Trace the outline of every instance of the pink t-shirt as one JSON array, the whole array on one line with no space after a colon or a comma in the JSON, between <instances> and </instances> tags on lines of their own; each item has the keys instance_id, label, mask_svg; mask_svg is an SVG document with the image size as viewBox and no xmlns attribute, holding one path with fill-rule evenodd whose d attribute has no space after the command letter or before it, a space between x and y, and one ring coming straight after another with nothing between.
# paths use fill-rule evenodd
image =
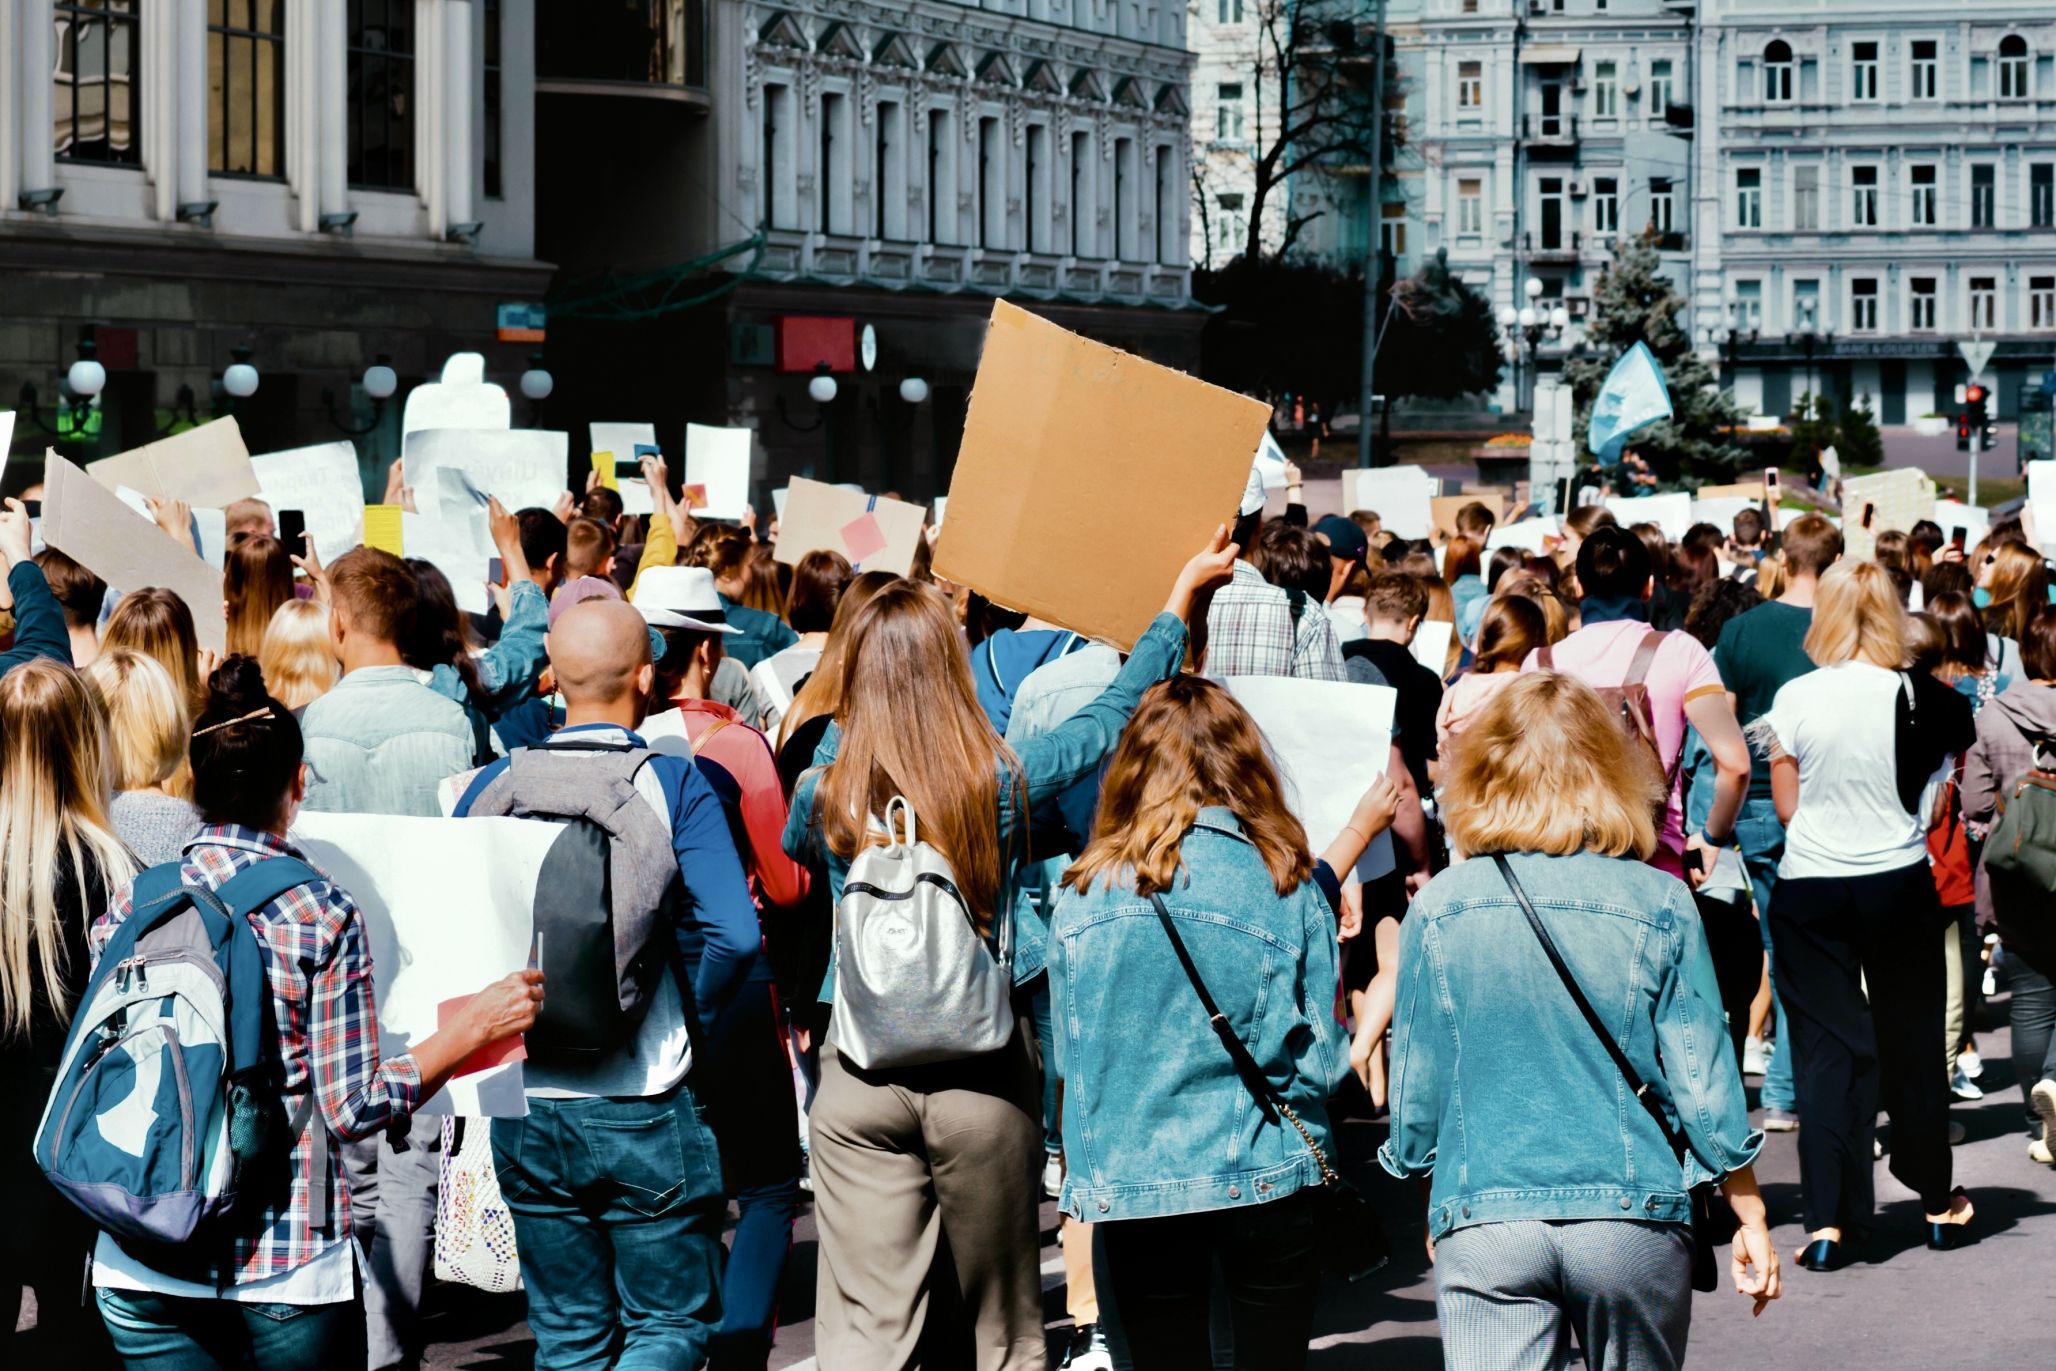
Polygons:
<instances>
[{"instance_id":1,"label":"pink t-shirt","mask_svg":"<svg viewBox=\"0 0 2056 1371\"><path fill-rule=\"evenodd\" d=\"M1726 693L1710 653L1686 632L1667 633L1645 677L1661 759L1666 771L1676 763L1687 729L1684 706L1703 695ZM1639 621L1612 621L1582 628L1554 646L1552 653L1556 669L1596 687L1618 687L1624 684L1637 649L1651 627ZM1667 803L1665 823L1652 865L1681 876L1684 838L1681 785L1673 788ZM1530 653L1522 670L1538 670L1538 653Z\"/></svg>"},{"instance_id":2,"label":"pink t-shirt","mask_svg":"<svg viewBox=\"0 0 2056 1371\"><path fill-rule=\"evenodd\" d=\"M1443 694L1437 713L1438 744L1446 752L1451 742L1494 697L1518 678L1519 672L1506 671L1484 674L1473 671L1461 675Z\"/></svg>"}]
</instances>

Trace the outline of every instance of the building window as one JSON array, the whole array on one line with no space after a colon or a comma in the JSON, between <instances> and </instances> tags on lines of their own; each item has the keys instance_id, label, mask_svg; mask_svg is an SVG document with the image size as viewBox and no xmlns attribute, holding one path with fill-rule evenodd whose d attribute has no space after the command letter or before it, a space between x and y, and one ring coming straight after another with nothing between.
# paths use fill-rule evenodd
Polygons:
<instances>
[{"instance_id":1,"label":"building window","mask_svg":"<svg viewBox=\"0 0 2056 1371\"><path fill-rule=\"evenodd\" d=\"M1934 332L1937 327L1937 281L1933 278L1911 278L1909 286L1909 330L1920 332Z\"/></svg>"},{"instance_id":2,"label":"building window","mask_svg":"<svg viewBox=\"0 0 2056 1371\"><path fill-rule=\"evenodd\" d=\"M1735 327L1741 331L1750 332L1760 330L1762 322L1763 285L1761 281L1749 280L1736 282L1736 314Z\"/></svg>"},{"instance_id":3,"label":"building window","mask_svg":"<svg viewBox=\"0 0 2056 1371\"><path fill-rule=\"evenodd\" d=\"M761 158L764 220L766 227L774 229L797 227L796 161L792 151L796 135L792 116L792 91L790 86L767 84L763 90L763 113Z\"/></svg>"},{"instance_id":4,"label":"building window","mask_svg":"<svg viewBox=\"0 0 2056 1371\"><path fill-rule=\"evenodd\" d=\"M1819 231L1819 194L1820 168L1816 165L1800 165L1793 168L1793 204L1792 227L1794 231L1815 232Z\"/></svg>"},{"instance_id":5,"label":"building window","mask_svg":"<svg viewBox=\"0 0 2056 1371\"><path fill-rule=\"evenodd\" d=\"M2026 100L2029 93L2029 54L2025 39L2016 33L2002 39L1998 47L1998 97L2003 100Z\"/></svg>"},{"instance_id":6,"label":"building window","mask_svg":"<svg viewBox=\"0 0 2056 1371\"><path fill-rule=\"evenodd\" d=\"M1996 329L1996 279L1989 277L1974 277L1969 280L1970 328L1978 331Z\"/></svg>"},{"instance_id":7,"label":"building window","mask_svg":"<svg viewBox=\"0 0 2056 1371\"><path fill-rule=\"evenodd\" d=\"M816 230L823 233L845 235L851 232L851 151L848 124L848 97L838 93L822 93L819 98L819 153L816 171L817 191Z\"/></svg>"},{"instance_id":8,"label":"building window","mask_svg":"<svg viewBox=\"0 0 2056 1371\"><path fill-rule=\"evenodd\" d=\"M1178 259L1177 217L1172 209L1176 201L1175 180L1179 160L1169 144L1157 144L1154 150L1155 180L1155 198L1153 208L1153 220L1156 230L1156 251L1153 257L1157 263L1167 265L1175 263Z\"/></svg>"},{"instance_id":9,"label":"building window","mask_svg":"<svg viewBox=\"0 0 2056 1371\"><path fill-rule=\"evenodd\" d=\"M1937 168L1932 164L1912 166L1909 171L1911 190L1911 224L1917 227L1935 227L1938 222Z\"/></svg>"},{"instance_id":10,"label":"building window","mask_svg":"<svg viewBox=\"0 0 2056 1371\"><path fill-rule=\"evenodd\" d=\"M1739 168L1736 173L1736 227L1744 229L1761 228L1761 170L1756 168Z\"/></svg>"},{"instance_id":11,"label":"building window","mask_svg":"<svg viewBox=\"0 0 2056 1371\"><path fill-rule=\"evenodd\" d=\"M1216 136L1219 141L1240 142L1244 136L1243 86L1238 83L1220 83L1217 88L1217 113Z\"/></svg>"},{"instance_id":12,"label":"building window","mask_svg":"<svg viewBox=\"0 0 2056 1371\"><path fill-rule=\"evenodd\" d=\"M348 136L347 179L351 185L371 189L408 190L414 188L415 90L414 6L410 0L349 0L347 31L348 55Z\"/></svg>"},{"instance_id":13,"label":"building window","mask_svg":"<svg viewBox=\"0 0 2056 1371\"><path fill-rule=\"evenodd\" d=\"M1791 103L1793 97L1793 55L1790 46L1782 40L1775 40L1766 47L1764 57L1765 103Z\"/></svg>"},{"instance_id":14,"label":"building window","mask_svg":"<svg viewBox=\"0 0 2056 1371\"><path fill-rule=\"evenodd\" d=\"M1595 178L1593 185L1593 223L1595 232L1601 234L1612 234L1617 232L1619 227L1619 198L1617 178Z\"/></svg>"},{"instance_id":15,"label":"building window","mask_svg":"<svg viewBox=\"0 0 2056 1371\"><path fill-rule=\"evenodd\" d=\"M1034 254L1049 251L1045 223L1049 203L1048 128L1042 124L1029 124L1025 134L1025 165L1026 249Z\"/></svg>"},{"instance_id":16,"label":"building window","mask_svg":"<svg viewBox=\"0 0 2056 1371\"><path fill-rule=\"evenodd\" d=\"M1673 97L1673 67L1669 58L1651 61L1649 84L1649 112L1653 119L1664 120Z\"/></svg>"},{"instance_id":17,"label":"building window","mask_svg":"<svg viewBox=\"0 0 2056 1371\"><path fill-rule=\"evenodd\" d=\"M1851 331L1859 333L1875 333L1878 327L1878 282L1874 279L1859 279L1851 281Z\"/></svg>"},{"instance_id":18,"label":"building window","mask_svg":"<svg viewBox=\"0 0 2056 1371\"><path fill-rule=\"evenodd\" d=\"M1218 238L1224 263L1244 254L1248 232L1248 219L1241 193L1222 193L1216 197L1216 215L1219 226Z\"/></svg>"},{"instance_id":19,"label":"building window","mask_svg":"<svg viewBox=\"0 0 2056 1371\"><path fill-rule=\"evenodd\" d=\"M1460 110L1480 111L1483 105L1482 92L1483 83L1481 62L1461 62L1458 70L1457 103Z\"/></svg>"},{"instance_id":20,"label":"building window","mask_svg":"<svg viewBox=\"0 0 2056 1371\"><path fill-rule=\"evenodd\" d=\"M1992 164L1971 164L1970 171L1971 193L1971 228L1991 228L1995 226L1995 195L1996 167Z\"/></svg>"},{"instance_id":21,"label":"building window","mask_svg":"<svg viewBox=\"0 0 2056 1371\"><path fill-rule=\"evenodd\" d=\"M1477 237L1482 235L1482 179L1463 179L1458 181L1457 208L1457 230L1460 237Z\"/></svg>"},{"instance_id":22,"label":"building window","mask_svg":"<svg viewBox=\"0 0 2056 1371\"><path fill-rule=\"evenodd\" d=\"M1598 118L1612 118L1617 116L1619 92L1616 63L1611 61L1600 61L1595 64L1593 84L1593 115Z\"/></svg>"},{"instance_id":23,"label":"building window","mask_svg":"<svg viewBox=\"0 0 2056 1371\"><path fill-rule=\"evenodd\" d=\"M483 114L481 137L483 152L482 180L484 196L497 199L503 195L502 170L502 0L483 0L482 17L483 58L481 87Z\"/></svg>"},{"instance_id":24,"label":"building window","mask_svg":"<svg viewBox=\"0 0 2056 1371\"><path fill-rule=\"evenodd\" d=\"M906 170L904 150L904 105L897 101L882 101L877 105L872 186L874 237L883 240L906 240Z\"/></svg>"},{"instance_id":25,"label":"building window","mask_svg":"<svg viewBox=\"0 0 2056 1371\"><path fill-rule=\"evenodd\" d=\"M2029 167L2029 190L2030 226L2038 228L2056 227L2056 163L2034 163Z\"/></svg>"},{"instance_id":26,"label":"building window","mask_svg":"<svg viewBox=\"0 0 2056 1371\"><path fill-rule=\"evenodd\" d=\"M1652 179L1650 183L1650 207L1649 230L1660 235L1668 235L1674 232L1674 200L1672 183L1667 180Z\"/></svg>"},{"instance_id":27,"label":"building window","mask_svg":"<svg viewBox=\"0 0 2056 1371\"><path fill-rule=\"evenodd\" d=\"M286 0L210 0L208 34L209 170L216 174L278 179L285 175L284 36Z\"/></svg>"},{"instance_id":28,"label":"building window","mask_svg":"<svg viewBox=\"0 0 2056 1371\"><path fill-rule=\"evenodd\" d=\"M1120 261L1138 260L1134 206L1135 160L1135 145L1132 139L1118 137L1115 141L1114 166L1114 195L1115 255Z\"/></svg>"},{"instance_id":29,"label":"building window","mask_svg":"<svg viewBox=\"0 0 2056 1371\"><path fill-rule=\"evenodd\" d=\"M1395 261L1405 256L1407 251L1406 218L1406 208L1404 204L1386 203L1381 208L1381 250L1385 256Z\"/></svg>"},{"instance_id":30,"label":"building window","mask_svg":"<svg viewBox=\"0 0 2056 1371\"><path fill-rule=\"evenodd\" d=\"M1879 168L1873 165L1855 165L1850 168L1852 189L1852 225L1861 228L1879 228Z\"/></svg>"},{"instance_id":31,"label":"building window","mask_svg":"<svg viewBox=\"0 0 2056 1371\"><path fill-rule=\"evenodd\" d=\"M1878 98L1879 44L1874 41L1853 42L1851 49L1851 100L1855 102L1875 102Z\"/></svg>"},{"instance_id":32,"label":"building window","mask_svg":"<svg viewBox=\"0 0 2056 1371\"><path fill-rule=\"evenodd\" d=\"M2056 330L2056 276L2036 276L2029 279L2028 303L2030 328L2039 331Z\"/></svg>"},{"instance_id":33,"label":"building window","mask_svg":"<svg viewBox=\"0 0 2056 1371\"><path fill-rule=\"evenodd\" d=\"M928 212L928 241L942 245L954 244L957 240L956 187L956 142L950 137L951 113L946 108L929 111L927 132L928 156L927 206Z\"/></svg>"},{"instance_id":34,"label":"building window","mask_svg":"<svg viewBox=\"0 0 2056 1371\"><path fill-rule=\"evenodd\" d=\"M1222 24L1242 23L1244 19L1244 0L1218 0L1217 21Z\"/></svg>"},{"instance_id":35,"label":"building window","mask_svg":"<svg viewBox=\"0 0 2056 1371\"><path fill-rule=\"evenodd\" d=\"M130 166L140 165L140 72L136 0L83 0L53 5L54 61L52 105L55 155L59 160Z\"/></svg>"},{"instance_id":36,"label":"building window","mask_svg":"<svg viewBox=\"0 0 2056 1371\"><path fill-rule=\"evenodd\" d=\"M979 246L984 249L1002 249L1006 247L1005 205L1005 166L1001 122L998 118L984 117L978 121L977 215L979 227Z\"/></svg>"},{"instance_id":37,"label":"building window","mask_svg":"<svg viewBox=\"0 0 2056 1371\"><path fill-rule=\"evenodd\" d=\"M1938 98L1938 45L1936 40L1916 40L1911 43L1910 70L1910 99L1917 101L1931 101Z\"/></svg>"},{"instance_id":38,"label":"building window","mask_svg":"<svg viewBox=\"0 0 2056 1371\"><path fill-rule=\"evenodd\" d=\"M1071 226L1071 255L1086 259L1095 256L1094 220L1096 216L1096 186L1092 175L1093 161L1090 132L1076 131L1071 134L1070 151L1071 187L1068 219Z\"/></svg>"}]
</instances>

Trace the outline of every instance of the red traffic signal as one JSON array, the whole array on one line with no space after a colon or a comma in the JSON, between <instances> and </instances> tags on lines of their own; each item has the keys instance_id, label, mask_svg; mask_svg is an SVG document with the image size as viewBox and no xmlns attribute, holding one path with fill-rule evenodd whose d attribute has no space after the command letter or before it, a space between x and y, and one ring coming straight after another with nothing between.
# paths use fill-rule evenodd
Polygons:
<instances>
[{"instance_id":1,"label":"red traffic signal","mask_svg":"<svg viewBox=\"0 0 2056 1371\"><path fill-rule=\"evenodd\" d=\"M1967 403L1973 406L1982 404L1986 401L1988 392L1984 386L1974 383L1967 386L1965 390L1965 398Z\"/></svg>"}]
</instances>

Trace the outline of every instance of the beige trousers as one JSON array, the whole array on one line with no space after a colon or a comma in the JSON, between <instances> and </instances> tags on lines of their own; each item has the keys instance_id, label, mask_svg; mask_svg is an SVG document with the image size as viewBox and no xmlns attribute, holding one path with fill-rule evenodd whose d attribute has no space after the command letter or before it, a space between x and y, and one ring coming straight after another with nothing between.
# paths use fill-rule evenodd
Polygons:
<instances>
[{"instance_id":1,"label":"beige trousers","mask_svg":"<svg viewBox=\"0 0 2056 1371\"><path fill-rule=\"evenodd\" d=\"M819 1364L837 1371L897 1371L908 1368L1044 1371L1047 1361L1042 1318L1038 1216L1042 1147L1039 1078L1033 1035L1019 1029L1008 1047L977 1058L871 1074L849 1066L829 1044L821 1054L820 1083L810 1115L811 1163L819 1241L816 1331ZM936 1309L961 1310L961 1319L945 1316L928 1327ZM948 1261L937 1262L946 1237Z\"/></svg>"}]
</instances>

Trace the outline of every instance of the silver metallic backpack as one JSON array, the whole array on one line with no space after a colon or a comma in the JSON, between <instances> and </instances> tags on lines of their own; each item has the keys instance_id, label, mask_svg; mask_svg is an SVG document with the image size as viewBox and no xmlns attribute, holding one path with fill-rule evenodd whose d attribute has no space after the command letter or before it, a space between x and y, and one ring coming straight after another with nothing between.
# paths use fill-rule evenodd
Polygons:
<instances>
[{"instance_id":1,"label":"silver metallic backpack","mask_svg":"<svg viewBox=\"0 0 2056 1371\"><path fill-rule=\"evenodd\" d=\"M980 933L943 854L918 841L913 806L902 796L888 804L884 822L888 843L864 847L852 861L836 911L836 965L833 1010L827 1035L840 1054L861 1070L897 1068L972 1056L1005 1047L1014 1030L1008 950L996 956ZM1003 933L1009 923L1001 911Z\"/></svg>"}]
</instances>

